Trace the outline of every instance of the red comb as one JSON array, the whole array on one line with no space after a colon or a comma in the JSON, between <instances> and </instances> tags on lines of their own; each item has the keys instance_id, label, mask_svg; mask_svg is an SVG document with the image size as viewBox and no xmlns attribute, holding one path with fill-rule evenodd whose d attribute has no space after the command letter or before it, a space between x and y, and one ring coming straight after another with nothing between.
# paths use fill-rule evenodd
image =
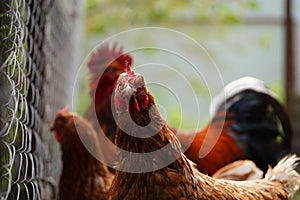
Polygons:
<instances>
[{"instance_id":1,"label":"red comb","mask_svg":"<svg viewBox=\"0 0 300 200\"><path fill-rule=\"evenodd\" d=\"M117 47L117 43L115 42L111 49L107 43L101 45L96 51L92 53L88 62L88 68L89 68L91 72L103 68L105 68L105 70L108 66L107 64L111 63L115 60L117 61L126 68L126 66L125 61L130 62L128 63L132 64L132 57L128 54L123 54L123 48L122 46L118 48Z\"/></svg>"},{"instance_id":2,"label":"red comb","mask_svg":"<svg viewBox=\"0 0 300 200\"><path fill-rule=\"evenodd\" d=\"M64 108L60 109L57 111L57 115L62 114L68 112L69 112L69 107L67 104Z\"/></svg>"},{"instance_id":3,"label":"red comb","mask_svg":"<svg viewBox=\"0 0 300 200\"><path fill-rule=\"evenodd\" d=\"M117 61L125 65L126 69L127 67L132 65L132 57L128 54L125 54L121 55L121 56L117 58Z\"/></svg>"}]
</instances>

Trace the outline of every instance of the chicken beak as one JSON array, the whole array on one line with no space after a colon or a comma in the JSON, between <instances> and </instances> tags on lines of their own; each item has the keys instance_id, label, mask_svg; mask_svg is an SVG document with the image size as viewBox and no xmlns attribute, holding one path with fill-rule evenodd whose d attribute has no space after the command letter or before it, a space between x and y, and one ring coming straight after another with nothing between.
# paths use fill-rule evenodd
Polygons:
<instances>
[{"instance_id":1,"label":"chicken beak","mask_svg":"<svg viewBox=\"0 0 300 200\"><path fill-rule=\"evenodd\" d=\"M133 88L128 84L127 83L123 90L123 92L124 96L129 97L135 92L136 92L136 89Z\"/></svg>"}]
</instances>

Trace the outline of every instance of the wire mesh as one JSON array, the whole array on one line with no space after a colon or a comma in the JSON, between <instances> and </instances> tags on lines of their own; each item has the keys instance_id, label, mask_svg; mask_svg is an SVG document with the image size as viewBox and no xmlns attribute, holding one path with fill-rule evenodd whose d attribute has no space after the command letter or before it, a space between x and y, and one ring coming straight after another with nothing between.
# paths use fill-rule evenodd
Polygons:
<instances>
[{"instance_id":1,"label":"wire mesh","mask_svg":"<svg viewBox=\"0 0 300 200\"><path fill-rule=\"evenodd\" d=\"M70 102L73 79L76 68L76 47L78 36L77 31L79 15L79 6L77 0L55 2L51 0L0 0L0 7L0 133L0 199L55 199L56 182L60 169L60 158L58 145L53 141L53 136L49 131L49 127L57 109Z\"/></svg>"}]
</instances>

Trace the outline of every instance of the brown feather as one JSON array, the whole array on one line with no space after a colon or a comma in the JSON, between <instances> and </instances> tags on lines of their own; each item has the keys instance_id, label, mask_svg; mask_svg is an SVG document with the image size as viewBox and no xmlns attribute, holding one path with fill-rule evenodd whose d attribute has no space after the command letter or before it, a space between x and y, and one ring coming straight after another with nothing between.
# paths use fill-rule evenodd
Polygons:
<instances>
[{"instance_id":1,"label":"brown feather","mask_svg":"<svg viewBox=\"0 0 300 200\"><path fill-rule=\"evenodd\" d=\"M244 154L236 144L233 138L229 136L226 128L232 123L230 120L223 120L222 116L217 116L212 122L203 129L195 133L188 133L177 131L177 136L186 151L184 153L189 159L196 163L198 170L205 174L211 175L224 166L236 160L246 158ZM209 147L213 146L211 150L206 150L210 152L204 157L199 156L200 149L205 151L205 148ZM215 145L212 145L211 142L216 142ZM192 142L189 140L193 139ZM220 118L222 120L217 120ZM220 137L217 139L215 138Z\"/></svg>"},{"instance_id":2,"label":"brown feather","mask_svg":"<svg viewBox=\"0 0 300 200\"><path fill-rule=\"evenodd\" d=\"M263 178L263 171L258 168L253 161L249 160L238 160L223 167L213 174L213 178L223 179L240 181L247 180L259 179Z\"/></svg>"}]
</instances>

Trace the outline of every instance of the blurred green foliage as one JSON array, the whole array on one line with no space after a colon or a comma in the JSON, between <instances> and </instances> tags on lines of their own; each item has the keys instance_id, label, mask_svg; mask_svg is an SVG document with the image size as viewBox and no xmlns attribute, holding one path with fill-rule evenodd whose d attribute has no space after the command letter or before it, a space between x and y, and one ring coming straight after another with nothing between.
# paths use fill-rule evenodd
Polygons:
<instances>
[{"instance_id":1,"label":"blurred green foliage","mask_svg":"<svg viewBox=\"0 0 300 200\"><path fill-rule=\"evenodd\" d=\"M79 94L78 97L77 101L75 105L76 105L76 112L83 116L85 116L84 115L92 101L91 97L90 99L89 88L89 84L88 76L85 76L85 79L81 81L80 88L79 87L80 95Z\"/></svg>"},{"instance_id":2,"label":"blurred green foliage","mask_svg":"<svg viewBox=\"0 0 300 200\"><path fill-rule=\"evenodd\" d=\"M200 0L202 1L188 0L175 1L167 0L148 0L144 1L134 0L116 0L112 1L98 0L87 0L86 5L86 11L85 26L86 34L102 33L107 31L116 29L121 30L128 29L129 27L146 26L166 26L170 27L183 24L192 24L199 25L204 23L208 23L217 25L234 24L241 22L241 14L250 9L258 9L258 4L257 0L240 0L236 1L226 0Z\"/></svg>"},{"instance_id":3,"label":"blurred green foliage","mask_svg":"<svg viewBox=\"0 0 300 200\"><path fill-rule=\"evenodd\" d=\"M272 33L268 32L265 32L264 35L263 33L259 39L259 45L264 49L269 49L271 45L273 37Z\"/></svg>"},{"instance_id":4,"label":"blurred green foliage","mask_svg":"<svg viewBox=\"0 0 300 200\"><path fill-rule=\"evenodd\" d=\"M285 90L283 81L281 81L279 80L274 82L269 86L271 90L272 91L277 95L278 99L281 103L285 104Z\"/></svg>"}]
</instances>

